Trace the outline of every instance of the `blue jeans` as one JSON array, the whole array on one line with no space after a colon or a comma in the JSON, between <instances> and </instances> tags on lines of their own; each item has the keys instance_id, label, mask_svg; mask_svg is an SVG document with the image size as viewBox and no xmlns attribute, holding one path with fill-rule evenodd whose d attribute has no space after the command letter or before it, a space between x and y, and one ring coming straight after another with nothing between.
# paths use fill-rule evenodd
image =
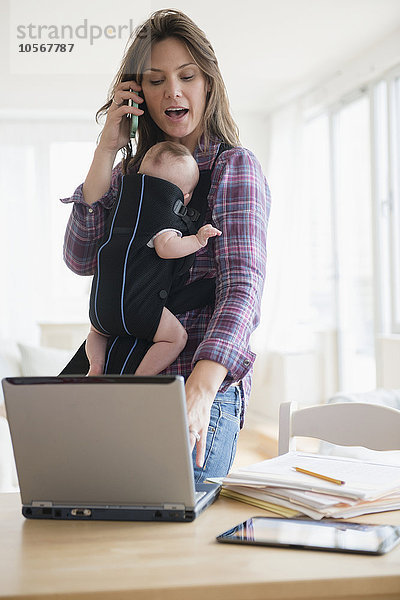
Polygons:
<instances>
[{"instance_id":1,"label":"blue jeans","mask_svg":"<svg viewBox=\"0 0 400 600\"><path fill-rule=\"evenodd\" d=\"M225 393L218 393L212 405L208 430L204 463L202 468L196 467L196 446L192 455L195 483L201 483L208 477L222 477L226 475L231 467L235 456L237 444L237 440L240 428L241 396L239 387L231 386Z\"/></svg>"}]
</instances>

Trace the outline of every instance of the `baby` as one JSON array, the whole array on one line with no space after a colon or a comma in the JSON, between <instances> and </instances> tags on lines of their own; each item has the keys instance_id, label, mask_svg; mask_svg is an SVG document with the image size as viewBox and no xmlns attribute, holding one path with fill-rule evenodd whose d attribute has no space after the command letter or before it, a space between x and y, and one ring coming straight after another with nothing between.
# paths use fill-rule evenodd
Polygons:
<instances>
[{"instance_id":1,"label":"baby","mask_svg":"<svg viewBox=\"0 0 400 600\"><path fill-rule=\"evenodd\" d=\"M151 147L144 157L140 166L139 173L165 180L176 185L182 191L184 204L187 205L199 180L199 172L197 164L190 152L185 146L166 140ZM153 344L144 356L135 373L137 375L156 375L173 363L185 346L187 341L187 333L177 318L164 306L162 310L161 317L153 339ZM215 228L210 223L200 228L196 234L182 236L181 232L170 228L161 230L148 241L147 246L154 249L158 256L163 259L172 259L184 257L196 252L207 244L209 238L221 235L221 231ZM86 343L86 351L90 365L88 375L98 375L103 373L104 369L107 341L109 336L96 330L92 323Z\"/></svg>"}]
</instances>

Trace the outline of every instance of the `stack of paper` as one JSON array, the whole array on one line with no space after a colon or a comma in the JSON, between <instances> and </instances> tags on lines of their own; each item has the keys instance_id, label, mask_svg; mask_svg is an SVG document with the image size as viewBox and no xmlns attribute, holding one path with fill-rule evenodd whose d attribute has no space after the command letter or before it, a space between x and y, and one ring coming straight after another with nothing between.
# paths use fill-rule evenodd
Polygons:
<instances>
[{"instance_id":1,"label":"stack of paper","mask_svg":"<svg viewBox=\"0 0 400 600\"><path fill-rule=\"evenodd\" d=\"M348 518L363 514L400 509L400 465L390 465L333 456L295 452L290 453L236 470L222 480L222 495L265 508L286 517L290 517L303 514L315 519L326 517L337 518ZM340 485L316 476L320 475L344 482ZM299 468L313 472L315 476L304 474L294 469Z\"/></svg>"}]
</instances>

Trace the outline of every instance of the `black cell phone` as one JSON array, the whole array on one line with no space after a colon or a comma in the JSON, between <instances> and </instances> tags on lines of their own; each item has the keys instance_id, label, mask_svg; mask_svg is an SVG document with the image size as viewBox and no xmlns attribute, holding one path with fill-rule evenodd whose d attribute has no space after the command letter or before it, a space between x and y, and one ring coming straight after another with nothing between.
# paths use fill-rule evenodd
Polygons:
<instances>
[{"instance_id":1,"label":"black cell phone","mask_svg":"<svg viewBox=\"0 0 400 600\"><path fill-rule=\"evenodd\" d=\"M129 115L131 120L130 127L130 137L134 139L138 126L138 115L134 115L132 114L130 115ZM133 101L133 100L129 99L128 101L128 105L131 106L138 108L138 104Z\"/></svg>"},{"instance_id":2,"label":"black cell phone","mask_svg":"<svg viewBox=\"0 0 400 600\"><path fill-rule=\"evenodd\" d=\"M138 116L129 114L127 116L130 120L130 137L134 139L138 126ZM136 81L136 75L132 74L124 74L122 77L122 81ZM133 106L137 108L139 105L130 99L124 102L129 106ZM139 96L140 96L140 92L136 92ZM134 91L131 88L130 91Z\"/></svg>"},{"instance_id":3,"label":"black cell phone","mask_svg":"<svg viewBox=\"0 0 400 600\"><path fill-rule=\"evenodd\" d=\"M400 542L400 526L392 525L366 524L333 521L329 520L319 521L300 519L290 519L258 517L253 517L216 537L218 542L267 546L301 549L380 555L387 553Z\"/></svg>"}]
</instances>

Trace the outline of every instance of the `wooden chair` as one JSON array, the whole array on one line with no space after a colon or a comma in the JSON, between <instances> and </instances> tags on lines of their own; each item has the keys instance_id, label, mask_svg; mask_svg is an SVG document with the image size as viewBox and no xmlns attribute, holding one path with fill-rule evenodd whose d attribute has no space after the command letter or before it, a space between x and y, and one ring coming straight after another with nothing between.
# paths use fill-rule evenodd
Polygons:
<instances>
[{"instance_id":1,"label":"wooden chair","mask_svg":"<svg viewBox=\"0 0 400 600\"><path fill-rule=\"evenodd\" d=\"M347 402L312 406L301 409L297 409L296 403L287 402L281 404L279 416L279 438L278 451L279 455L296 449L295 436L302 436L320 439L335 444L346 446L361 446L375 450L400 450L400 410L380 405L356 402L352 403Z\"/></svg>"}]
</instances>

